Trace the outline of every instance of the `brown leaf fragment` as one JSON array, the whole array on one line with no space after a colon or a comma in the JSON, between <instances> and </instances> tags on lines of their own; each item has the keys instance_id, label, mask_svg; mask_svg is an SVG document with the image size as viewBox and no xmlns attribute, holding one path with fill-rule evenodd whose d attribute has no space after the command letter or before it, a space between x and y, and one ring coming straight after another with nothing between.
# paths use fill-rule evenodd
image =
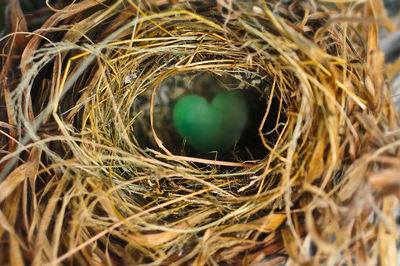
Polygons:
<instances>
[{"instance_id":1,"label":"brown leaf fragment","mask_svg":"<svg viewBox=\"0 0 400 266\"><path fill-rule=\"evenodd\" d=\"M392 197L386 197L383 202L383 211L387 218L390 220L391 230L388 230L387 226L384 220L381 220L379 224L379 233L380 263L382 266L386 266L397 265L398 261L397 257L398 255L396 245L397 235L397 231L395 226L394 215L393 216L394 209L398 204L398 200Z\"/></svg>"},{"instance_id":2,"label":"brown leaf fragment","mask_svg":"<svg viewBox=\"0 0 400 266\"><path fill-rule=\"evenodd\" d=\"M0 185L0 203L4 201L25 179L35 176L38 168L40 156L40 154L35 148L32 152L32 154L36 154L35 156L31 156L29 161L19 166L10 173L6 178Z\"/></svg>"},{"instance_id":3,"label":"brown leaf fragment","mask_svg":"<svg viewBox=\"0 0 400 266\"><path fill-rule=\"evenodd\" d=\"M318 142L316 146L310 161L309 166L308 173L306 176L306 180L310 183L311 183L323 173L324 167L324 151L326 146L324 138L321 138Z\"/></svg>"},{"instance_id":4,"label":"brown leaf fragment","mask_svg":"<svg viewBox=\"0 0 400 266\"><path fill-rule=\"evenodd\" d=\"M373 189L381 189L385 187L391 187L396 186L400 189L400 169L387 169L373 174L368 177L369 181Z\"/></svg>"},{"instance_id":5,"label":"brown leaf fragment","mask_svg":"<svg viewBox=\"0 0 400 266\"><path fill-rule=\"evenodd\" d=\"M250 230L257 230L257 231L266 233L269 232L276 230L283 222L286 218L286 214L272 214L250 222L242 224L238 224L232 225L227 228L222 232L226 233L235 232Z\"/></svg>"},{"instance_id":6,"label":"brown leaf fragment","mask_svg":"<svg viewBox=\"0 0 400 266\"><path fill-rule=\"evenodd\" d=\"M139 234L134 235L129 233L128 237L139 245L150 247L154 247L163 244L176 238L180 233L178 232L172 232L166 231L166 232L151 234L143 234L139 235ZM216 209L212 209L207 211L193 216L187 220L177 225L172 227L172 229L176 229L183 230L189 228L189 227L202 221L207 217L212 214L216 212Z\"/></svg>"},{"instance_id":7,"label":"brown leaf fragment","mask_svg":"<svg viewBox=\"0 0 400 266\"><path fill-rule=\"evenodd\" d=\"M28 30L27 23L25 17L21 8L18 0L9 0L10 18L13 32L27 32ZM16 34L15 37L12 48L12 50L20 54L23 50L27 44L27 40L24 34Z\"/></svg>"}]
</instances>

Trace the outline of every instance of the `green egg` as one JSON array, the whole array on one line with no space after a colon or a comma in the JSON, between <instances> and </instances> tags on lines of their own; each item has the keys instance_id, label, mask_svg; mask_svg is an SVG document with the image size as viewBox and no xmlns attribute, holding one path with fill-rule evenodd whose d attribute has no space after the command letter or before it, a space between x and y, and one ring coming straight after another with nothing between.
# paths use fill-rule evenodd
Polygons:
<instances>
[{"instance_id":1,"label":"green egg","mask_svg":"<svg viewBox=\"0 0 400 266\"><path fill-rule=\"evenodd\" d=\"M212 151L225 152L232 148L241 135L246 125L248 117L248 107L243 95L240 91L224 91L220 93L214 98L210 104L202 97L198 95L189 95L182 98L177 102L174 108L173 115L174 124L177 131L193 148L200 152L206 153Z\"/></svg>"}]
</instances>

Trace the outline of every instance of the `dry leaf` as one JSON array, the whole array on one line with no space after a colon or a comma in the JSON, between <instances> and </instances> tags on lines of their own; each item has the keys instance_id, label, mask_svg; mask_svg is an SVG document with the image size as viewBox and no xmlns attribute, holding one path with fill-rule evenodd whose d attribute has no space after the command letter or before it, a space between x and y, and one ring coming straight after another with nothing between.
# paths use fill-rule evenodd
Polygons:
<instances>
[{"instance_id":1,"label":"dry leaf","mask_svg":"<svg viewBox=\"0 0 400 266\"><path fill-rule=\"evenodd\" d=\"M326 146L325 140L322 136L318 142L314 150L313 154L309 163L308 172L306 176L306 180L310 183L311 183L323 173L324 169L324 153Z\"/></svg>"},{"instance_id":2,"label":"dry leaf","mask_svg":"<svg viewBox=\"0 0 400 266\"><path fill-rule=\"evenodd\" d=\"M144 234L138 235L129 234L128 237L136 243L148 247L154 247L162 244L172 240L177 237L181 233L177 232L170 232L166 231L161 233L151 234ZM174 229L178 229L183 230L198 223L202 221L210 215L216 212L215 208L205 212L195 215L183 222L171 228Z\"/></svg>"},{"instance_id":3,"label":"dry leaf","mask_svg":"<svg viewBox=\"0 0 400 266\"><path fill-rule=\"evenodd\" d=\"M392 228L388 229L385 223L385 220L381 220L379 224L379 236L380 262L382 266L387 266L398 265L398 255L396 241L397 243L397 234L396 225L393 213L394 213L394 209L398 204L397 198L392 197L386 197L383 202L383 212L386 216L387 219L391 222Z\"/></svg>"},{"instance_id":4,"label":"dry leaf","mask_svg":"<svg viewBox=\"0 0 400 266\"><path fill-rule=\"evenodd\" d=\"M18 0L9 0L10 18L12 26L12 30L15 32L27 32L28 30L27 23L25 17L21 8ZM16 34L15 37L11 50L16 52L19 54L22 52L25 47L27 43L27 40L25 34Z\"/></svg>"},{"instance_id":5,"label":"dry leaf","mask_svg":"<svg viewBox=\"0 0 400 266\"><path fill-rule=\"evenodd\" d=\"M228 227L223 230L223 233L229 233L242 231L253 230L258 230L256 231L267 233L276 230L283 222L286 218L286 214L271 214L266 216L265 216L253 221L247 223L237 224L232 225Z\"/></svg>"},{"instance_id":6,"label":"dry leaf","mask_svg":"<svg viewBox=\"0 0 400 266\"><path fill-rule=\"evenodd\" d=\"M396 186L400 189L400 169L385 169L385 170L375 173L369 176L368 179L373 189L381 189L387 187L391 187Z\"/></svg>"},{"instance_id":7,"label":"dry leaf","mask_svg":"<svg viewBox=\"0 0 400 266\"><path fill-rule=\"evenodd\" d=\"M0 203L4 201L25 179L29 178L33 178L36 174L38 169L40 156L40 151L39 153L35 147L32 152L31 160L19 166L10 173L6 178L0 185Z\"/></svg>"}]
</instances>

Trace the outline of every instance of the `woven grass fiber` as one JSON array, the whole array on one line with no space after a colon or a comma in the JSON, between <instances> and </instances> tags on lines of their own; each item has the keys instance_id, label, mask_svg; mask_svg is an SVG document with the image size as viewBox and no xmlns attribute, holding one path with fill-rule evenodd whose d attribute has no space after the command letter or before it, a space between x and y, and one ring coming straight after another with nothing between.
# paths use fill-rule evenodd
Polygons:
<instances>
[{"instance_id":1,"label":"woven grass fiber","mask_svg":"<svg viewBox=\"0 0 400 266\"><path fill-rule=\"evenodd\" d=\"M399 199L400 145L399 117L393 105L389 79L397 69L386 66L378 42L378 28L393 30L394 24L387 18L381 1L333 0L313 1L165 0L85 0L46 7L50 14L39 28L30 30L17 0L9 0L12 31L1 39L0 114L0 178L0 265L278 265L397 265L396 239L398 234L394 214ZM208 95L210 87L197 85L195 79L215 80L226 85L223 89L241 88L253 113L249 118L249 128L231 153L202 155L192 151L174 130L170 112L179 97L193 92Z\"/></svg>"}]
</instances>

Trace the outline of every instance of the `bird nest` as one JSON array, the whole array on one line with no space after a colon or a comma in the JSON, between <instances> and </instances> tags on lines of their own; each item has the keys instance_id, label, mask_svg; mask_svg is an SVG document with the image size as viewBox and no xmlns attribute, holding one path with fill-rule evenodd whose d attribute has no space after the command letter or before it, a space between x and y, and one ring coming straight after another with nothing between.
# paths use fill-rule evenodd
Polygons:
<instances>
[{"instance_id":1,"label":"bird nest","mask_svg":"<svg viewBox=\"0 0 400 266\"><path fill-rule=\"evenodd\" d=\"M399 194L392 188L399 185L399 122L384 73L384 54L378 50L377 24L391 26L383 16L381 1L322 1L317 4L313 1L126 1L82 0L58 9L34 33L12 33L2 40L3 54L1 95L4 113L1 124L2 144L0 197L1 209L1 263L70 264L194 264L198 265L275 263L350 264L362 265L394 262L397 232L393 214ZM241 138L230 152L202 154L192 150L176 131L172 122L172 110L176 101L184 95L193 93L209 97L219 90L241 89L249 107L249 122Z\"/></svg>"}]
</instances>

